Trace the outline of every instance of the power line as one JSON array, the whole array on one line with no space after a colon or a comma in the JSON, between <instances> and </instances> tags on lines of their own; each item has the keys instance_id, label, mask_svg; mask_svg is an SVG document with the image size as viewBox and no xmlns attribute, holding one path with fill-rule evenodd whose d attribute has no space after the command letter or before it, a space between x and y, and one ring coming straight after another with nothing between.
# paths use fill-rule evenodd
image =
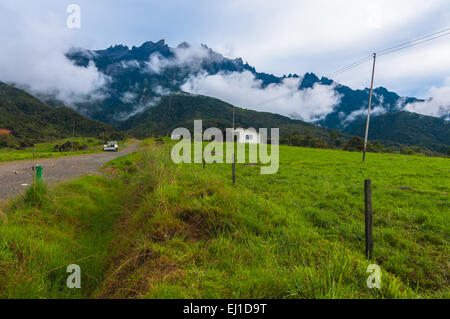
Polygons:
<instances>
[{"instance_id":1,"label":"power line","mask_svg":"<svg viewBox=\"0 0 450 319\"><path fill-rule=\"evenodd\" d=\"M368 62L372 60L372 56L369 56L365 58L357 61L345 67L327 75L326 76L327 78L334 77L359 66L360 65Z\"/></svg>"},{"instance_id":2,"label":"power line","mask_svg":"<svg viewBox=\"0 0 450 319\"><path fill-rule=\"evenodd\" d=\"M384 52L393 50L394 49L408 45L413 43L419 41L426 39L430 37L435 36L442 33L449 32L450 30L450 28L448 28L443 30L424 36L420 37L402 44L377 52L377 55L382 55ZM447 35L446 33L445 35Z\"/></svg>"},{"instance_id":3,"label":"power line","mask_svg":"<svg viewBox=\"0 0 450 319\"><path fill-rule=\"evenodd\" d=\"M447 28L440 31L424 36L417 38L402 44L397 45L387 49L382 50L377 52L377 56L381 56L385 55L404 49L430 41L439 38L450 35L450 28ZM368 56L357 61L347 66L329 74L325 77L334 77L350 70L359 66L372 60L372 56Z\"/></svg>"},{"instance_id":4,"label":"power line","mask_svg":"<svg viewBox=\"0 0 450 319\"><path fill-rule=\"evenodd\" d=\"M420 37L398 45L376 52L377 57L383 56L414 46L434 40L443 37L450 35L450 28L447 28L440 31L424 36ZM373 55L369 55L333 72L326 75L325 77L329 78L338 76L348 71L373 60ZM295 94L297 92L290 92L277 97L273 98L248 108L253 108L259 106L264 105L270 102Z\"/></svg>"},{"instance_id":5,"label":"power line","mask_svg":"<svg viewBox=\"0 0 450 319\"><path fill-rule=\"evenodd\" d=\"M269 99L255 105L247 107L247 108L251 109L260 106L265 105L270 102L278 100L282 98L287 97L291 95L293 95L298 92L297 91L291 92L277 96L273 98Z\"/></svg>"},{"instance_id":6,"label":"power line","mask_svg":"<svg viewBox=\"0 0 450 319\"><path fill-rule=\"evenodd\" d=\"M397 48L389 50L380 51L379 56L387 55L388 54L401 50L414 46L436 39L446 36L450 35L450 32L446 32L448 33L441 34L441 35L426 39L416 42L411 43L407 45L400 46Z\"/></svg>"}]
</instances>

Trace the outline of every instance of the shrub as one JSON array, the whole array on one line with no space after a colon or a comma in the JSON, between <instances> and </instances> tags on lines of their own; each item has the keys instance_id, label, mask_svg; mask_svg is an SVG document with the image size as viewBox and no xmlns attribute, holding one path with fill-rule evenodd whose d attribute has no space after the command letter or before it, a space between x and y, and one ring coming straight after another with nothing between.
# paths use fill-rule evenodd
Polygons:
<instances>
[{"instance_id":1,"label":"shrub","mask_svg":"<svg viewBox=\"0 0 450 319\"><path fill-rule=\"evenodd\" d=\"M72 143L71 141L67 141L67 142L61 145L55 145L53 152L68 152L72 150ZM88 146L78 141L74 141L73 144L73 150L76 151L83 150L87 150L88 148Z\"/></svg>"},{"instance_id":2,"label":"shrub","mask_svg":"<svg viewBox=\"0 0 450 319\"><path fill-rule=\"evenodd\" d=\"M355 136L354 135L348 142L343 145L343 149L347 151L362 151L364 146L364 141L361 137Z\"/></svg>"},{"instance_id":3,"label":"shrub","mask_svg":"<svg viewBox=\"0 0 450 319\"><path fill-rule=\"evenodd\" d=\"M22 196L25 204L32 207L40 207L44 201L48 196L48 188L47 184L43 181L35 181L25 192Z\"/></svg>"}]
</instances>

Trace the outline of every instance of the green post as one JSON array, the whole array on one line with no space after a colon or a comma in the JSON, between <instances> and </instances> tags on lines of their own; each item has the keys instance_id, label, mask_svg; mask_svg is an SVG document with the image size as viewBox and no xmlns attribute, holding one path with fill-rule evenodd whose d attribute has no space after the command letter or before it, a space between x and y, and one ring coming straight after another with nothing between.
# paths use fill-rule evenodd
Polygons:
<instances>
[{"instance_id":1,"label":"green post","mask_svg":"<svg viewBox=\"0 0 450 319\"><path fill-rule=\"evenodd\" d=\"M43 171L43 167L38 165L36 167L36 179L37 181L41 181L42 179Z\"/></svg>"}]
</instances>

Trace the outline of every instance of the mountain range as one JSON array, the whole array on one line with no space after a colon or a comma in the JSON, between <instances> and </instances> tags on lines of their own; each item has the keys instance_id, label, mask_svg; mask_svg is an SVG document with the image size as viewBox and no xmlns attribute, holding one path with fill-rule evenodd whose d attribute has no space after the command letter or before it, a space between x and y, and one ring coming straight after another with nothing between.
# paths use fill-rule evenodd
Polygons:
<instances>
[{"instance_id":1,"label":"mountain range","mask_svg":"<svg viewBox=\"0 0 450 319\"><path fill-rule=\"evenodd\" d=\"M137 47L118 45L102 50L89 50L82 48L72 48L65 56L79 67L95 66L106 79L105 84L81 103L73 103L70 107L87 117L110 125L119 130L128 130L140 136L162 134L167 134L169 130L181 125L191 126L190 121L198 117L218 126L229 125L232 104L217 99L212 93L210 99L201 92L189 92L189 85L201 79L238 78L243 75L252 79L251 86L257 86L258 92L277 89L289 96L300 97L293 111L273 108L268 112L259 112L265 109L257 103L252 110L238 109L237 118L242 126L265 127L280 127L282 134L310 132L319 137L326 137L332 129L342 132L341 136L362 135L364 131L365 117L369 96L369 89L355 90L325 77L320 78L312 72L301 76L294 74L279 76L260 72L240 58L232 59L227 58L204 45L194 47L185 42L174 48L169 47L163 39L157 42L148 41ZM441 114L442 118L416 114L405 110L406 105L425 101L412 97L403 97L382 87L374 88L373 103L373 113L369 135L370 140L380 140L387 144L394 143L419 146L440 152L446 152L450 144L449 114ZM64 101L58 101L53 95L36 95L43 103L57 107L64 106ZM333 104L324 106L320 99L306 100L316 93L331 95ZM308 114L303 111L308 108Z\"/></svg>"},{"instance_id":2,"label":"mountain range","mask_svg":"<svg viewBox=\"0 0 450 319\"><path fill-rule=\"evenodd\" d=\"M318 86L334 93L338 100L329 112L312 117L308 122L325 127L356 135L362 135L361 125L364 121L369 98L369 89L355 90L325 77L320 78L313 73L307 73L302 76L291 74L279 77L274 75L260 72L240 58L232 59L227 58L204 45L193 47L185 42L174 48L169 47L163 39L157 42L147 41L140 46L131 48L122 45L112 46L104 50L91 50L76 48L67 53L67 57L79 66L84 67L94 64L109 80L101 93L105 98L101 100L95 100L78 106L78 110L87 116L119 127L124 125L118 123L161 103L162 97L184 91L187 82L198 76L211 76L248 73L252 75L262 90L284 84L289 80L298 85L291 94L306 92L305 96ZM370 131L370 138L425 147L437 151L449 145L449 122L439 118L411 113L404 110L406 105L424 101L413 97L403 97L382 87L374 88L373 101L373 125ZM293 119L303 120L302 116L292 113L287 115ZM442 118L448 118L450 114L442 114ZM297 109L301 110L303 106L299 104ZM313 113L316 105L312 105ZM139 116L141 119L149 117Z\"/></svg>"},{"instance_id":3,"label":"mountain range","mask_svg":"<svg viewBox=\"0 0 450 319\"><path fill-rule=\"evenodd\" d=\"M72 49L66 56L79 66L86 67L92 62L110 81L103 93L107 96L100 104L95 100L96 107L87 110L83 109L89 116L100 120L112 122L119 120L144 108L148 105L154 104L154 99L170 92L177 92L183 89L183 85L190 79L201 74L213 75L248 72L261 84L261 90L271 85L280 85L287 79L299 79L297 91L304 91L313 88L317 85L331 87L339 98L339 101L329 113L324 116L311 120L316 124L337 129L344 129L358 112L367 108L369 96L369 89L354 90L325 77L319 78L313 73L306 73L303 77L296 74L280 77L265 73L257 72L255 68L244 62L241 58L229 59L204 45L193 48L188 43L183 43L174 48L169 47L162 39L155 43L150 41L143 44L139 47L128 48L127 46L119 45L103 50ZM373 106L382 108L382 112L388 112L402 110L406 104L423 101L412 97L402 97L382 87L374 89ZM293 118L296 114L287 114ZM297 105L300 110L303 105Z\"/></svg>"}]
</instances>

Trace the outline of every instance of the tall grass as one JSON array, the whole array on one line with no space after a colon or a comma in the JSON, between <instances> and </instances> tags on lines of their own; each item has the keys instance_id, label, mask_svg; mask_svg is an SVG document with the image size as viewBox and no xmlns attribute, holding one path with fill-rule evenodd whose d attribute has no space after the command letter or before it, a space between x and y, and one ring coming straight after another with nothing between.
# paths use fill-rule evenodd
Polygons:
<instances>
[{"instance_id":1,"label":"tall grass","mask_svg":"<svg viewBox=\"0 0 450 319\"><path fill-rule=\"evenodd\" d=\"M31 207L41 207L41 206L46 199L48 199L49 194L47 182L40 180L35 180L25 191L23 195L22 196L21 194L23 203Z\"/></svg>"}]
</instances>

